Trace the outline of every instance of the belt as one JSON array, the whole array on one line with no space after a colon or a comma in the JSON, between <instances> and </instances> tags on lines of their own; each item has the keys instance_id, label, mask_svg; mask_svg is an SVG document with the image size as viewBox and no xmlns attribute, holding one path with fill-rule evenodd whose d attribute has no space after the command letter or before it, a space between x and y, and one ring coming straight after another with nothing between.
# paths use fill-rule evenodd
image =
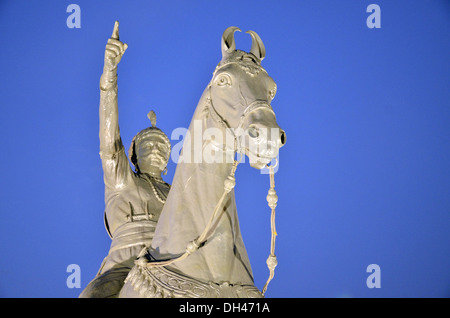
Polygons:
<instances>
[{"instance_id":1,"label":"belt","mask_svg":"<svg viewBox=\"0 0 450 318\"><path fill-rule=\"evenodd\" d=\"M113 239L111 245L109 253L121 249L139 245L149 245L153 238L156 226L156 222L151 221L147 220L143 220L135 222L129 222L122 225L117 228L112 235Z\"/></svg>"}]
</instances>

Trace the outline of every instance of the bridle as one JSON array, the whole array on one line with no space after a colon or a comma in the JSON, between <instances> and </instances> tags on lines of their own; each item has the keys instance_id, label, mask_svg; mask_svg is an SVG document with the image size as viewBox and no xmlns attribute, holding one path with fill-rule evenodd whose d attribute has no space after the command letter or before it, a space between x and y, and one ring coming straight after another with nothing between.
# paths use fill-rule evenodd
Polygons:
<instances>
[{"instance_id":1,"label":"bridle","mask_svg":"<svg viewBox=\"0 0 450 318\"><path fill-rule=\"evenodd\" d=\"M174 258L167 260L155 260L155 259L147 260L141 259L145 254L149 254L147 245L139 254L135 263L142 266L155 267L166 266L182 260L198 250L214 232L217 224L216 220L224 200L230 191L234 189L236 183L235 176L236 169L242 158L242 150L240 142L242 127L249 114L261 108L268 109L274 113L270 104L265 101L256 100L248 105L240 117L238 126L236 129L237 135L229 125L217 111L212 103L211 92L211 84L208 85L209 95L207 98L207 105L212 118L221 125L233 133L234 137L234 161L230 172L224 182L224 190L222 195L217 203L213 212L203 232L195 239L188 243L184 253ZM269 282L273 279L275 267L277 266L277 259L275 255L275 239L277 235L275 224L275 209L277 205L278 197L275 190L274 169L278 164L278 159L274 165L268 165L270 180L270 187L266 198L271 211L271 244L270 253L266 263L270 271L269 276L261 292L263 296L267 289ZM238 152L240 155L239 160L235 159Z\"/></svg>"},{"instance_id":2,"label":"bridle","mask_svg":"<svg viewBox=\"0 0 450 318\"><path fill-rule=\"evenodd\" d=\"M234 150L233 148L234 153L242 153L243 149L241 146L241 141L240 137L242 137L243 130L242 128L244 124L247 117L253 112L260 109L265 109L271 111L275 115L274 111L270 104L266 101L262 100L256 100L251 103L247 105L239 119L238 125L235 129L231 128L227 121L220 115L214 106L211 95L211 83L208 87L209 93L206 99L206 107L209 111L209 113L214 120L225 128L226 131L230 131L233 135L235 141Z\"/></svg>"}]
</instances>

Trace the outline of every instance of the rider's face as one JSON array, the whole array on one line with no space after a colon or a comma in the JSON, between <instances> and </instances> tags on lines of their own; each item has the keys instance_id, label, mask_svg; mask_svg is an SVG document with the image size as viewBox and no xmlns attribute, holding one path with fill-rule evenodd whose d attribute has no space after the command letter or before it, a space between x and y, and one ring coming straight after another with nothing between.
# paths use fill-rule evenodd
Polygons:
<instances>
[{"instance_id":1,"label":"rider's face","mask_svg":"<svg viewBox=\"0 0 450 318\"><path fill-rule=\"evenodd\" d=\"M167 165L170 150L165 143L163 138L159 136L153 135L141 140L136 146L137 161L140 169L142 172L146 172L146 170L150 169L154 171L156 167L161 173Z\"/></svg>"}]
</instances>

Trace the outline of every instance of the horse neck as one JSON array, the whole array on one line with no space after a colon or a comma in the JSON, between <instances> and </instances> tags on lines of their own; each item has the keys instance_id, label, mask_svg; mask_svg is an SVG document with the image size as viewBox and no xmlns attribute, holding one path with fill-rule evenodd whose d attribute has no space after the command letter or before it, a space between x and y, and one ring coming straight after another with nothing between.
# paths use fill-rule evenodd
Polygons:
<instances>
[{"instance_id":1,"label":"horse neck","mask_svg":"<svg viewBox=\"0 0 450 318\"><path fill-rule=\"evenodd\" d=\"M212 214L224 191L224 182L232 168L232 162L224 159L224 163L208 163L198 157L199 145L193 142L188 145L189 139L185 138L182 153L183 161L178 163L171 188L159 220L152 243L151 252L157 258L171 258L184 252L188 243L197 238L205 229ZM205 245L185 260L176 263L172 266L186 274L203 280L252 282L253 280L247 254L240 233L233 189L227 196L219 211L217 222L214 222L214 230L209 236ZM208 117L204 108L207 98L206 90L199 102L188 131L191 140L195 138L199 141L198 135L200 126L203 131L213 125L220 129L220 123L213 124L214 120ZM204 141L201 143L202 151L209 143ZM198 271L199 266L210 271ZM229 158L230 154L222 153ZM188 159L195 162L184 162Z\"/></svg>"}]
</instances>

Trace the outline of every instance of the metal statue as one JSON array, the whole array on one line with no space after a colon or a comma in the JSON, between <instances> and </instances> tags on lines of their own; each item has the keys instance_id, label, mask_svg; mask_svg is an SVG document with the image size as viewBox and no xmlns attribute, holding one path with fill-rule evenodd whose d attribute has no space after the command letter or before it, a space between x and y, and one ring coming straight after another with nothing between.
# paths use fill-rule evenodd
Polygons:
<instances>
[{"instance_id":1,"label":"metal statue","mask_svg":"<svg viewBox=\"0 0 450 318\"><path fill-rule=\"evenodd\" d=\"M146 133L139 133L132 144L130 160L136 167L136 173L130 169L119 134L117 104L117 66L127 47L119 38L117 21L113 33L106 47L104 72L101 78L100 127L101 154L105 175L106 195L106 218L113 240L110 253L105 260L98 275L81 295L89 297L141 297L145 298L172 297L263 297L277 264L274 252L276 231L274 226L275 210L278 198L274 188L274 167L270 164L286 141L285 132L278 126L271 102L276 92L276 84L261 65L266 53L262 39L253 31L248 31L253 40L250 52L237 50L234 37L237 27L229 27L224 31L221 41L222 58L200 99L187 132L170 191L168 185L161 180L161 173L167 163L170 144L161 131L156 129L154 121ZM272 231L271 250L267 263L271 274L262 292L255 286L252 271L240 230L234 193L235 173L243 155L248 156L251 166L260 169L270 166L270 187L267 199L271 212ZM151 143L159 139L158 147Z\"/></svg>"}]
</instances>

